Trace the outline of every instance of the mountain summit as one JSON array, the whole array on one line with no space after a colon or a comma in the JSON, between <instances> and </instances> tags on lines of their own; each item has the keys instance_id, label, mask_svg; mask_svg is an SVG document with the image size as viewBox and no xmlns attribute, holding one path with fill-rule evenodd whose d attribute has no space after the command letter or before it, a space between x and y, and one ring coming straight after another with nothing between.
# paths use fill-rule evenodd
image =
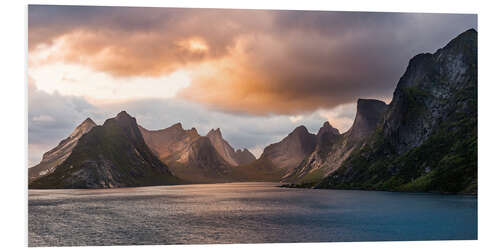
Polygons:
<instances>
[{"instance_id":1,"label":"mountain summit","mask_svg":"<svg viewBox=\"0 0 500 250\"><path fill-rule=\"evenodd\" d=\"M270 161L274 166L280 169L285 169L289 170L295 167L309 154L313 151L316 145L316 136L310 133L305 126L299 126L292 131L289 135L279 142L270 145L265 148L260 158L261 161L265 159L266 161Z\"/></svg>"},{"instance_id":2,"label":"mountain summit","mask_svg":"<svg viewBox=\"0 0 500 250\"><path fill-rule=\"evenodd\" d=\"M239 165L246 164L256 159L248 150L242 150L234 151L233 147L223 138L222 133L220 129L211 129L206 136L200 136L194 128L188 130L184 130L179 122L170 127L161 130L151 131L141 127L140 130L149 148L166 164L167 164L175 175L185 180L195 183L202 183L225 182L236 180L234 171Z\"/></svg>"},{"instance_id":3,"label":"mountain summit","mask_svg":"<svg viewBox=\"0 0 500 250\"><path fill-rule=\"evenodd\" d=\"M63 140L54 148L45 153L44 154L41 162L35 166L28 169L29 182L30 182L54 171L56 167L69 157L73 149L76 145L79 139L97 125L91 118L86 118L82 123L78 125L70 135L70 136Z\"/></svg>"},{"instance_id":4,"label":"mountain summit","mask_svg":"<svg viewBox=\"0 0 500 250\"><path fill-rule=\"evenodd\" d=\"M313 151L309 154L294 168L281 178L281 180L298 184L305 184L316 183L341 166L342 162L348 158L356 147L362 145L364 140L368 138L375 130L382 119L387 106L384 102L372 99L358 99L357 104L357 110L354 122L350 129L342 135L338 130L332 127L329 122L325 122L319 131L316 137L316 145Z\"/></svg>"},{"instance_id":5,"label":"mountain summit","mask_svg":"<svg viewBox=\"0 0 500 250\"><path fill-rule=\"evenodd\" d=\"M67 158L55 167L53 171L31 182L29 188L102 188L176 184L181 182L178 178L174 177L166 165L161 162L150 150L146 145L137 124L135 119L122 110L116 117L106 120L102 126L95 126L79 139Z\"/></svg>"},{"instance_id":6,"label":"mountain summit","mask_svg":"<svg viewBox=\"0 0 500 250\"><path fill-rule=\"evenodd\" d=\"M347 136L352 140L360 140L364 139L374 131L377 125L381 120L388 106L383 102L378 100L372 99L358 99L357 104L357 110L355 118L352 126L347 133Z\"/></svg>"},{"instance_id":7,"label":"mountain summit","mask_svg":"<svg viewBox=\"0 0 500 250\"><path fill-rule=\"evenodd\" d=\"M454 193L477 193L477 32L472 29L461 34L433 54L427 53L418 55L411 59L405 72L398 83L392 100L377 131L339 168L322 181L317 187L322 188L355 188L404 191L428 191Z\"/></svg>"}]
</instances>

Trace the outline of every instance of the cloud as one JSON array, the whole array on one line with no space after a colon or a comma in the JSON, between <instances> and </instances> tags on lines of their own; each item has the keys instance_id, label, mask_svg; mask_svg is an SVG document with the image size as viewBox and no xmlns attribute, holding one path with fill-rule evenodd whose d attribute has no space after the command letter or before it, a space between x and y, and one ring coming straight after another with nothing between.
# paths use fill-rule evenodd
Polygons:
<instances>
[{"instance_id":1,"label":"cloud","mask_svg":"<svg viewBox=\"0 0 500 250\"><path fill-rule=\"evenodd\" d=\"M53 6L30 6L28 15L29 21L29 41L30 67L59 62L83 65L118 78L131 77L160 77L182 69L190 73L191 84L179 92L178 96L214 108L228 112L259 115L280 114L299 115L321 109L330 109L340 105L353 102L358 98L390 96L409 59L417 53L432 52L466 29L477 26L477 15L441 14L334 12L200 9Z\"/></svg>"},{"instance_id":2,"label":"cloud","mask_svg":"<svg viewBox=\"0 0 500 250\"><path fill-rule=\"evenodd\" d=\"M28 147L29 165L31 166L37 163L41 160L42 153L47 151L51 148L56 146L59 142L70 134L76 126L89 116L97 117L101 117L97 111L98 109L86 101L84 98L75 96L66 96L62 95L57 92L50 94L37 88L32 78L29 78L28 83Z\"/></svg>"},{"instance_id":3,"label":"cloud","mask_svg":"<svg viewBox=\"0 0 500 250\"><path fill-rule=\"evenodd\" d=\"M188 86L190 82L190 79L186 72L178 71L159 77L140 76L123 78L116 78L105 72L99 72L78 64L71 64L53 63L30 68L29 74L33 78L37 80L37 88L50 93L57 92L63 95L76 96L82 96L93 102L115 102L134 99L155 98L169 98L175 96L179 90Z\"/></svg>"},{"instance_id":4,"label":"cloud","mask_svg":"<svg viewBox=\"0 0 500 250\"><path fill-rule=\"evenodd\" d=\"M211 109L197 103L177 98L163 99L151 99L135 100L116 103L109 103L91 104L81 97L62 95L56 92L51 94L37 88L31 80L29 88L29 111L28 115L29 129L29 151L30 167L39 162L43 153L54 147L63 139L67 137L78 124L88 117L92 118L96 123L101 124L108 118L113 117L122 110L126 110L130 114L136 118L138 123L148 129L154 130L168 127L178 122L182 122L184 129L196 128L201 135L206 135L212 128L220 128L225 139L235 148L247 148L258 156L267 145L281 140L295 128L301 125L305 125L311 133L316 133L326 119L319 111L306 115L302 115L300 120L292 121L288 115L261 116L255 115L229 113ZM342 112L331 111L340 118Z\"/></svg>"},{"instance_id":5,"label":"cloud","mask_svg":"<svg viewBox=\"0 0 500 250\"><path fill-rule=\"evenodd\" d=\"M42 153L55 146L86 118L90 117L100 123L124 109L136 117L139 123L149 129L161 129L180 121L187 128L196 127L203 135L213 128L220 127L225 138L236 148L248 148L258 155L267 144L279 141L297 126L304 125L314 134L326 119L341 131L346 131L353 122L356 98L373 98L389 100L396 84L411 57L421 52L432 52L466 29L477 26L477 15L439 14L336 12L154 8L59 6L30 5L28 9L29 85L28 139L30 164L39 161Z\"/></svg>"}]
</instances>

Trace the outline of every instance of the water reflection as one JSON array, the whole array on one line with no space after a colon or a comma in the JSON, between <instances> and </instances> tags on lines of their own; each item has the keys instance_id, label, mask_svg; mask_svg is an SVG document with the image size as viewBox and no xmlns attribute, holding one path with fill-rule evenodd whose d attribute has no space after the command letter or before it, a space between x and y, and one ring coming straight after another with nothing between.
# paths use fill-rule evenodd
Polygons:
<instances>
[{"instance_id":1,"label":"water reflection","mask_svg":"<svg viewBox=\"0 0 500 250\"><path fill-rule=\"evenodd\" d=\"M278 188L275 183L232 183L224 184L189 185L95 190L29 190L29 246L109 245L160 244L254 243L277 242L383 241L388 240L434 240L477 239L477 196L465 196L336 190L322 190Z\"/></svg>"}]
</instances>

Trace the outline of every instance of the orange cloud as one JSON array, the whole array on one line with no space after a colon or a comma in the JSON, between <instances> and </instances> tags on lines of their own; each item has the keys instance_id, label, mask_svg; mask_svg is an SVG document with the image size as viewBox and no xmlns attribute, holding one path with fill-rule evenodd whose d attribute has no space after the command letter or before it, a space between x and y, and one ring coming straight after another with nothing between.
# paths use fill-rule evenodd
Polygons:
<instances>
[{"instance_id":1,"label":"orange cloud","mask_svg":"<svg viewBox=\"0 0 500 250\"><path fill-rule=\"evenodd\" d=\"M53 62L83 65L99 72L105 72L115 77L160 77L179 70L190 72L191 85L177 93L181 97L219 109L232 112L258 114L300 114L323 108L329 109L345 103L351 103L358 98L390 96L410 57L418 53L433 50L467 28L475 26L476 16L468 15L378 13L290 11L200 9L55 6L30 6L28 15L29 23L29 57L30 67Z\"/></svg>"}]
</instances>

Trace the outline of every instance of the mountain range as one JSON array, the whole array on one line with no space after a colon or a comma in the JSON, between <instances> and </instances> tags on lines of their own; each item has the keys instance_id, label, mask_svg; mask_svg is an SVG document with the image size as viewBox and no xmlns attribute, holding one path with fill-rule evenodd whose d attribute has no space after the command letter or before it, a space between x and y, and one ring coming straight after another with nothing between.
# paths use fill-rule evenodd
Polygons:
<instances>
[{"instance_id":1,"label":"mountain range","mask_svg":"<svg viewBox=\"0 0 500 250\"><path fill-rule=\"evenodd\" d=\"M282 181L289 187L301 187L458 193L477 193L477 32L472 29L461 34L433 54L420 54L411 59L405 72L397 84L390 105L375 99L358 99L355 119L350 129L343 134L326 121L316 134L312 134L303 126L298 126L279 142L268 145L258 159L247 149L234 149L223 137L220 129L213 129L201 136L195 128L185 129L178 123L161 130L149 130L137 124L135 119L123 111L113 118L106 120L103 125L97 125L89 118L82 122L71 135L45 154L39 164L29 169L29 188L101 188L190 183L211 183L241 181Z\"/></svg>"}]
</instances>

